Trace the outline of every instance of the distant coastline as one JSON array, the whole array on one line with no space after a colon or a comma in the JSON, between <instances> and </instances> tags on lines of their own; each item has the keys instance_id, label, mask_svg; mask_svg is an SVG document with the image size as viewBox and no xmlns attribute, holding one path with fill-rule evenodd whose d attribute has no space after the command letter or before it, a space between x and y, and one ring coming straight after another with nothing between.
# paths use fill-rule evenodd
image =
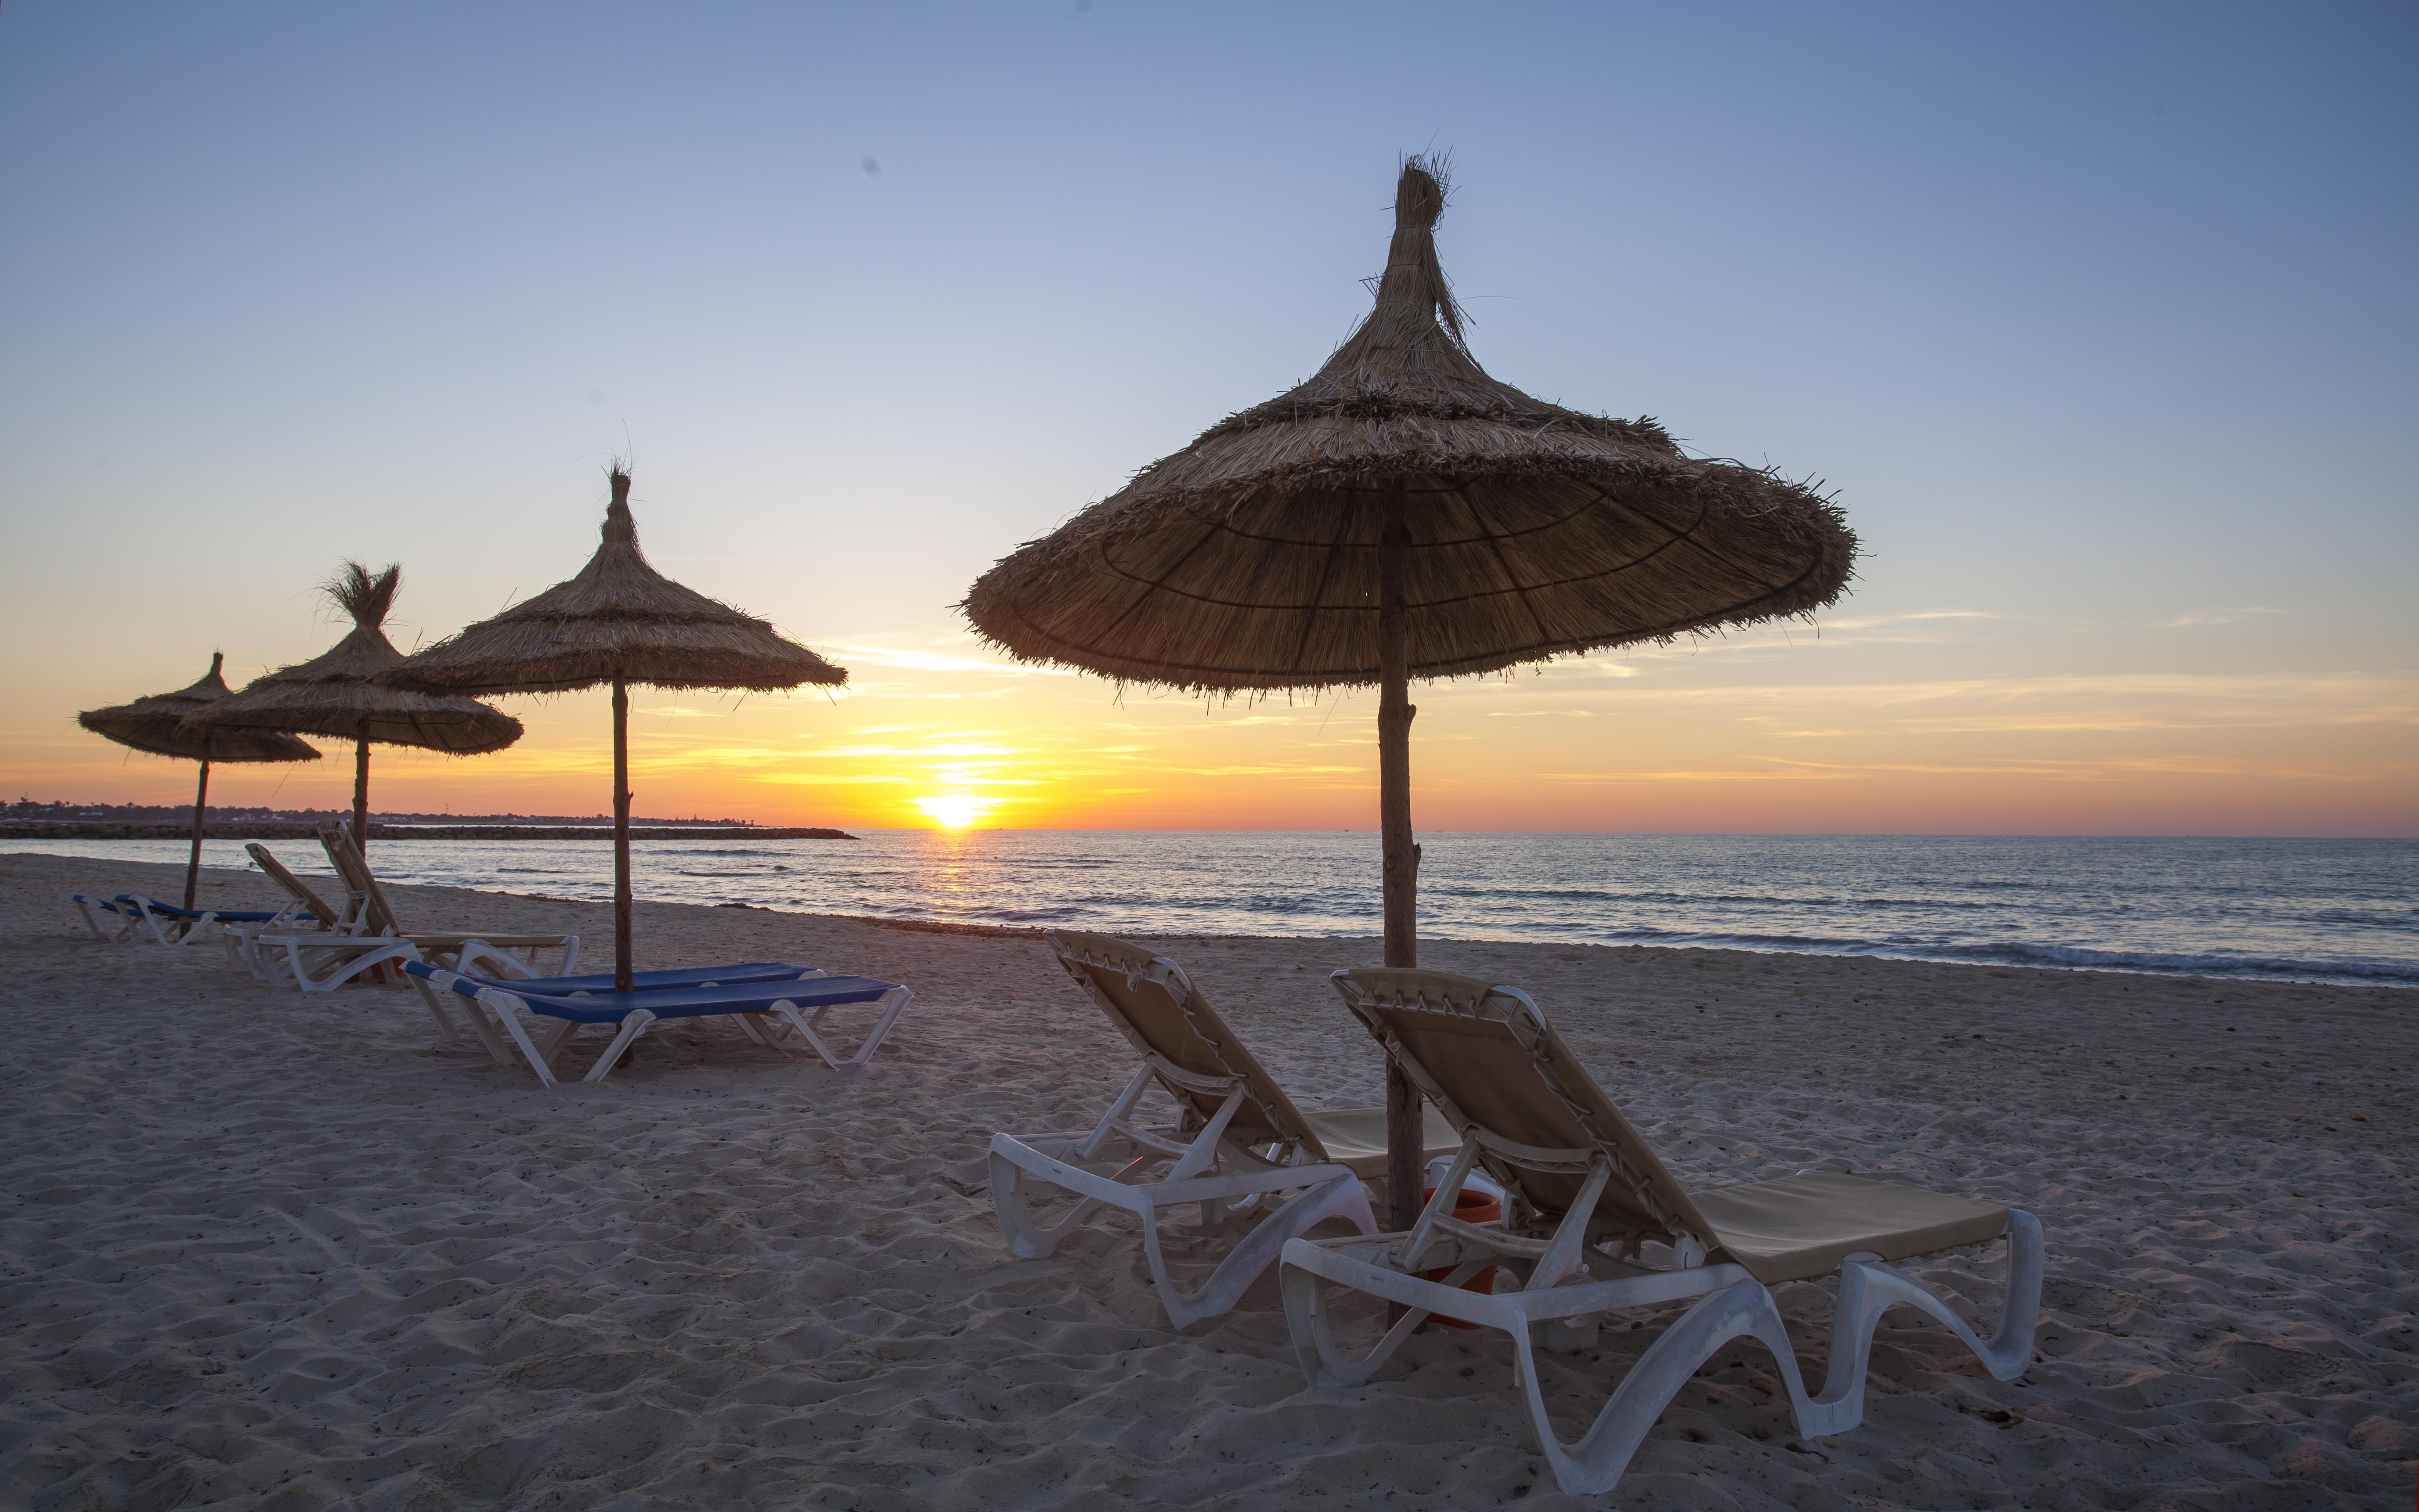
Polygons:
<instances>
[{"instance_id":1,"label":"distant coastline","mask_svg":"<svg viewBox=\"0 0 2419 1512\"><path fill-rule=\"evenodd\" d=\"M373 823L367 827L372 840L478 841L593 841L609 843L614 836L610 824L541 825L501 823L406 824ZM92 820L0 820L0 839L175 840L191 838L192 824L121 822ZM632 841L757 840L854 840L858 837L840 829L821 827L779 827L732 825L634 825L630 832ZM233 819L205 822L205 839L244 841L316 839L316 821Z\"/></svg>"},{"instance_id":2,"label":"distant coastline","mask_svg":"<svg viewBox=\"0 0 2419 1512\"><path fill-rule=\"evenodd\" d=\"M182 840L191 838L193 810L188 805L85 804L22 800L0 807L0 839ZM370 814L369 838L386 840L610 841L612 833L610 815L470 814L389 811ZM315 840L319 823L350 821L350 810L227 807L213 809L205 825L205 840ZM632 816L633 840L751 839L756 840L857 839L846 831L826 827L762 825L747 820Z\"/></svg>"},{"instance_id":3,"label":"distant coastline","mask_svg":"<svg viewBox=\"0 0 2419 1512\"><path fill-rule=\"evenodd\" d=\"M85 821L123 824L170 824L190 826L194 812L191 804L158 805L21 800L0 806L0 823ZM611 825L608 812L581 815L507 812L470 813L388 810L374 810L367 816L373 825L588 826ZM212 804L210 813L216 820L316 823L327 820L349 820L352 810ZM631 825L656 827L757 828L756 821L732 818L648 816L631 815Z\"/></svg>"}]
</instances>

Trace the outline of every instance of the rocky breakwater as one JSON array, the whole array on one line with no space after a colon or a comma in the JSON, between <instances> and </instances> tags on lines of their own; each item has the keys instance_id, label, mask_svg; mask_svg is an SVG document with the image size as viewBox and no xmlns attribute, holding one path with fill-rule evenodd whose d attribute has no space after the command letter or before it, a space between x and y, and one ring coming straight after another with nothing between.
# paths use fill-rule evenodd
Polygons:
<instances>
[{"instance_id":1,"label":"rocky breakwater","mask_svg":"<svg viewBox=\"0 0 2419 1512\"><path fill-rule=\"evenodd\" d=\"M431 825L373 824L368 828L372 840L592 841L609 843L613 831L606 825ZM191 825L66 820L60 821L0 821L0 839L166 840L190 838ZM712 826L633 826L632 841L856 839L853 834L832 827ZM206 822L205 834L208 839L248 841L316 839L316 825L301 821L230 820Z\"/></svg>"}]
</instances>

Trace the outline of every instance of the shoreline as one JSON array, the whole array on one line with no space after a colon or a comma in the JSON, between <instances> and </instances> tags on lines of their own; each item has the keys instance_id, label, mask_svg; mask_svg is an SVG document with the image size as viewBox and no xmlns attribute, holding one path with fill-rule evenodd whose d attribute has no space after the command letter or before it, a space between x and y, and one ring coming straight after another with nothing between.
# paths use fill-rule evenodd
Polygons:
<instances>
[{"instance_id":1,"label":"shoreline","mask_svg":"<svg viewBox=\"0 0 2419 1512\"><path fill-rule=\"evenodd\" d=\"M2234 974L2117 964L2066 964L2036 962L1969 960L1864 950L1767 948L1715 944L1540 940L1465 934L1421 934L1422 946L1503 946L1555 949L1697 951L1728 955L1890 963L1977 970L2085 974L2195 981L2217 986L2256 983L2406 993L2419 987L2419 982L2392 980L2333 980L2312 976ZM839 919L881 927L993 936L1043 938L1054 926L1016 926L778 909L755 903L723 903L695 905ZM1119 930L1079 926L1139 941L1225 938L1299 942L1359 942L1379 939L1375 932L1323 934L1191 933L1147 930ZM511 894L565 902L581 902L535 894Z\"/></svg>"},{"instance_id":2,"label":"shoreline","mask_svg":"<svg viewBox=\"0 0 2419 1512\"><path fill-rule=\"evenodd\" d=\"M1613 950L1703 951L1762 958L1876 962L2052 974L2075 973L2226 985L2264 983L2407 993L2419 988L2419 980L2365 974L2353 969L2233 970L2142 964L2120 959L2081 963L1896 952L1847 945L1827 949L1675 939L1668 941L1554 940L1467 933L1422 933L1423 945L1503 946ZM1001 924L967 919L933 919L782 907L736 900L707 903L690 899L651 899L641 893L636 901L648 905L714 908L795 918L855 920L876 926L983 936L1040 938L1053 927L1110 929L1101 920L1069 921L1062 926ZM610 901L453 884L391 883L387 886L443 887L472 893L570 904L602 904ZM161 865L155 862L37 851L0 851L0 857L18 856L104 867ZM1313 941L1375 939L1374 929L1313 935L1220 932L1209 937ZM255 870L204 864L203 873L260 881ZM1203 937L1193 933L1128 929L1122 933L1139 939ZM426 834L386 836L374 825L372 838L431 839ZM655 838L730 838L719 833L711 836Z\"/></svg>"}]
</instances>

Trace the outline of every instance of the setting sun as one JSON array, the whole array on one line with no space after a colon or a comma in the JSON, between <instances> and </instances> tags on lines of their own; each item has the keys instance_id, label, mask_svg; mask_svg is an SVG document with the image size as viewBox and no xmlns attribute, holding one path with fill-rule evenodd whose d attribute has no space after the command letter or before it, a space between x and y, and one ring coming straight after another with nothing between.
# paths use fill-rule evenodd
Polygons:
<instances>
[{"instance_id":1,"label":"setting sun","mask_svg":"<svg viewBox=\"0 0 2419 1512\"><path fill-rule=\"evenodd\" d=\"M916 805L937 824L946 828L964 828L984 816L994 807L994 800L969 794L944 794L917 798Z\"/></svg>"}]
</instances>

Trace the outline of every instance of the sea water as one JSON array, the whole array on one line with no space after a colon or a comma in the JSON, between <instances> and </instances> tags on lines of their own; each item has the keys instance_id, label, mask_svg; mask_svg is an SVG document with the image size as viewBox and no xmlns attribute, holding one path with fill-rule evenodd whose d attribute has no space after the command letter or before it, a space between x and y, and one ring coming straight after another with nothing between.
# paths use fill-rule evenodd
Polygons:
<instances>
[{"instance_id":1,"label":"sea water","mask_svg":"<svg viewBox=\"0 0 2419 1512\"><path fill-rule=\"evenodd\" d=\"M1735 949L2391 985L2419 985L2419 841L2350 840L1425 833L1419 927L1425 937ZM1375 833L914 830L868 830L853 841L644 841L634 847L634 887L639 898L886 918L1150 933L1367 935L1379 930L1379 848ZM610 846L595 841L375 841L372 864L387 879L583 899L610 897ZM0 841L0 849L181 862L182 841ZM314 841L280 841L271 848L299 872L329 871ZM210 841L207 864L246 867L239 842Z\"/></svg>"}]
</instances>

